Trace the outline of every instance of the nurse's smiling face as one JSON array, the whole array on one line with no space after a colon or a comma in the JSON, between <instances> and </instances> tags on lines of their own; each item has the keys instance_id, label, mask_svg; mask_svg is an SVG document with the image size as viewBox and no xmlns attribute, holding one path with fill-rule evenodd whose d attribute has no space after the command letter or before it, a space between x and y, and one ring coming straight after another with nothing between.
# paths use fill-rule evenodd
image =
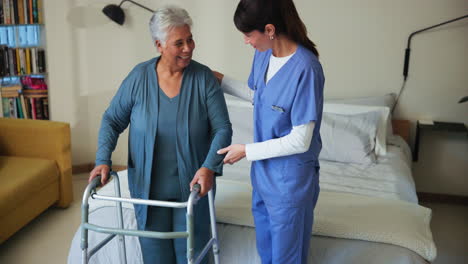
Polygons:
<instances>
[{"instance_id":1,"label":"nurse's smiling face","mask_svg":"<svg viewBox=\"0 0 468 264\"><path fill-rule=\"evenodd\" d=\"M164 45L160 41L156 41L156 45L160 53L162 58L167 64L171 66L179 69L183 69L188 66L192 58L192 54L195 47L195 42L194 42L192 34L188 25L183 26L175 27L169 30L167 33L166 41Z\"/></svg>"},{"instance_id":2,"label":"nurse's smiling face","mask_svg":"<svg viewBox=\"0 0 468 264\"><path fill-rule=\"evenodd\" d=\"M256 49L260 51L265 51L271 48L272 44L270 40L268 35L257 30L255 30L247 33L243 33L244 35L244 40L245 44L249 44Z\"/></svg>"}]
</instances>

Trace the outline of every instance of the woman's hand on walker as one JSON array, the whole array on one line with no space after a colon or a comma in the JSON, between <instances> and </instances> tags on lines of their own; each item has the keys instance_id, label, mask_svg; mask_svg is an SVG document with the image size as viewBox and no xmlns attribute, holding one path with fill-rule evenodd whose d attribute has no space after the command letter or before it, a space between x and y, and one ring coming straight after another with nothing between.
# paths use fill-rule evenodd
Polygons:
<instances>
[{"instance_id":1,"label":"woman's hand on walker","mask_svg":"<svg viewBox=\"0 0 468 264\"><path fill-rule=\"evenodd\" d=\"M88 180L89 183L96 177L100 175L101 175L101 182L102 186L106 184L108 180L109 176L110 167L107 165L103 164L97 166L90 172L90 176Z\"/></svg>"},{"instance_id":2,"label":"woman's hand on walker","mask_svg":"<svg viewBox=\"0 0 468 264\"><path fill-rule=\"evenodd\" d=\"M190 189L192 190L194 184L198 183L199 185L200 183L201 189L199 195L201 197L202 197L208 193L212 188L213 187L213 183L214 171L204 167L198 169L193 178L190 184Z\"/></svg>"},{"instance_id":3,"label":"woman's hand on walker","mask_svg":"<svg viewBox=\"0 0 468 264\"><path fill-rule=\"evenodd\" d=\"M229 164L231 165L246 157L245 146L245 144L234 144L222 149L221 149L217 151L217 154L226 154L225 158L224 159L224 164Z\"/></svg>"}]
</instances>

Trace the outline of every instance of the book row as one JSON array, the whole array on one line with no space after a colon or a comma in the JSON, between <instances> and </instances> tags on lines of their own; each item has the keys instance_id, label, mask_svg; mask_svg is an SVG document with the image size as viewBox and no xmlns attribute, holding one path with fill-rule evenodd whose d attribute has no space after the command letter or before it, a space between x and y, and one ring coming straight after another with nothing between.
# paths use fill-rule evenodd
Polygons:
<instances>
[{"instance_id":1,"label":"book row","mask_svg":"<svg viewBox=\"0 0 468 264\"><path fill-rule=\"evenodd\" d=\"M17 97L2 97L2 104L3 116L9 118L39 119L45 120L49 120L48 101L48 97L27 97L21 94Z\"/></svg>"},{"instance_id":2,"label":"book row","mask_svg":"<svg viewBox=\"0 0 468 264\"><path fill-rule=\"evenodd\" d=\"M45 57L45 53L44 49L40 48L10 48L4 45L0 46L0 77L10 76L25 75L45 73L46 69Z\"/></svg>"},{"instance_id":3,"label":"book row","mask_svg":"<svg viewBox=\"0 0 468 264\"><path fill-rule=\"evenodd\" d=\"M0 90L1 97L17 97L21 95L23 95L27 97L47 97L48 92L47 89L34 89L24 88L25 86L18 85L14 85L14 86L1 87Z\"/></svg>"},{"instance_id":4,"label":"book row","mask_svg":"<svg viewBox=\"0 0 468 264\"><path fill-rule=\"evenodd\" d=\"M42 23L42 0L0 0L0 24L29 24Z\"/></svg>"}]
</instances>

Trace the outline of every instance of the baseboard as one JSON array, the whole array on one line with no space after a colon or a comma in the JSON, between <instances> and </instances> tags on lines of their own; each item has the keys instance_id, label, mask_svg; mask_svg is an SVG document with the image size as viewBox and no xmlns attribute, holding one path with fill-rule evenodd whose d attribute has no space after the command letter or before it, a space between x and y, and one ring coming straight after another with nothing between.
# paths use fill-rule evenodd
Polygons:
<instances>
[{"instance_id":1,"label":"baseboard","mask_svg":"<svg viewBox=\"0 0 468 264\"><path fill-rule=\"evenodd\" d=\"M417 195L420 202L424 202L443 203L450 204L463 205L468 206L468 196L453 195L447 194L431 193L421 192L417 192Z\"/></svg>"},{"instance_id":2,"label":"baseboard","mask_svg":"<svg viewBox=\"0 0 468 264\"><path fill-rule=\"evenodd\" d=\"M74 165L72 167L72 172L73 174L88 173L94 168L94 163L86 163L88 164L84 164ZM113 165L112 168L115 171L119 171L126 170L127 168L127 166L123 165Z\"/></svg>"},{"instance_id":3,"label":"baseboard","mask_svg":"<svg viewBox=\"0 0 468 264\"><path fill-rule=\"evenodd\" d=\"M74 174L89 173L94 167L94 163L86 163L88 164L84 164L74 165L72 167L72 174Z\"/></svg>"}]
</instances>

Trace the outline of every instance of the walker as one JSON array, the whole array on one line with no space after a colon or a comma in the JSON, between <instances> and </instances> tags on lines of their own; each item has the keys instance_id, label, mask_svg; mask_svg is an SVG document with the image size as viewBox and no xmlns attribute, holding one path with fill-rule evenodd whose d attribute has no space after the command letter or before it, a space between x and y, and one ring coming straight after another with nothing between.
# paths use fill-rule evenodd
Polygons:
<instances>
[{"instance_id":1,"label":"walker","mask_svg":"<svg viewBox=\"0 0 468 264\"><path fill-rule=\"evenodd\" d=\"M187 238L187 259L189 264L199 264L212 246L215 264L219 264L219 249L217 236L213 190L208 191L211 230L212 236L199 255L194 257L194 231L193 206L199 199L200 185L195 184L187 202L172 202L156 200L149 200L129 198L121 198L119 179L117 173L112 171L110 175L113 179L115 186L115 196L106 196L100 195L96 192L96 188L100 186L101 176L95 177L89 185L85 189L82 202L81 233L82 264L87 264L92 256L100 249L116 236L118 236L119 251L121 262L127 264L126 251L124 236L139 236L151 238L164 239ZM155 206L175 208L187 208L186 221L187 231L183 232L161 232L123 229L122 202ZM89 209L88 198L99 200L116 201L117 209L118 228L112 228L95 225L88 222ZM88 230L109 234L109 235L88 252Z\"/></svg>"}]
</instances>

